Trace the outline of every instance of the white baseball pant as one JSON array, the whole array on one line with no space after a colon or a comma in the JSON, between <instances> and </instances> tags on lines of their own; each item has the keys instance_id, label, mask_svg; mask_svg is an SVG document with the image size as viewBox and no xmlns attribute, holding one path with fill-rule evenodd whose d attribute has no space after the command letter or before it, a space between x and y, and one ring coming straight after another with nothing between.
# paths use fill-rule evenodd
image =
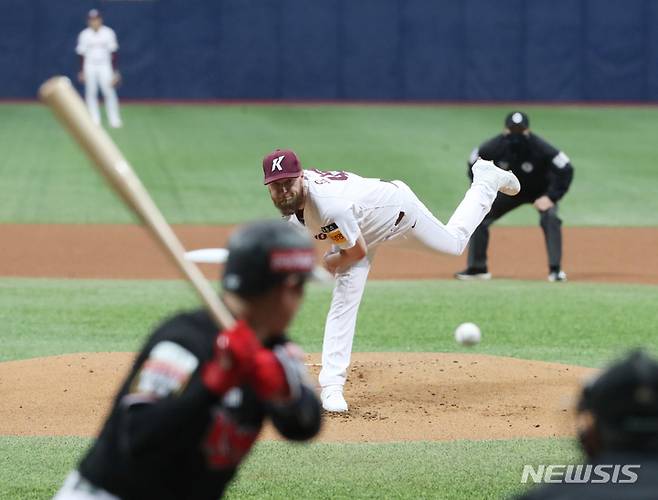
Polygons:
<instances>
[{"instance_id":1,"label":"white baseball pant","mask_svg":"<svg viewBox=\"0 0 658 500\"><path fill-rule=\"evenodd\" d=\"M322 352L322 368L319 375L319 381L321 388L333 385L344 385L350 361L358 311L365 287L373 255L369 252L367 256L344 272L336 273L331 305L326 319Z\"/></svg>"},{"instance_id":2,"label":"white baseball pant","mask_svg":"<svg viewBox=\"0 0 658 500\"><path fill-rule=\"evenodd\" d=\"M103 489L97 487L82 477L78 471L73 471L66 478L63 487L54 495L53 500L120 500L119 498Z\"/></svg>"},{"instance_id":3,"label":"white baseball pant","mask_svg":"<svg viewBox=\"0 0 658 500\"><path fill-rule=\"evenodd\" d=\"M482 184L475 184L471 186L449 220L446 225L437 219L409 187L403 181L393 181L401 190L402 200L401 210L405 213L404 220L399 232L389 240L390 244L395 246L454 255L461 255L465 249L473 233L490 210L497 195L497 190Z\"/></svg>"},{"instance_id":4,"label":"white baseball pant","mask_svg":"<svg viewBox=\"0 0 658 500\"><path fill-rule=\"evenodd\" d=\"M103 95L109 124L113 127L120 127L122 123L120 118L119 111L118 97L112 83L114 72L110 64L90 64L84 64L85 92L85 98L87 106L93 120L96 124L100 125L101 119L98 98L98 94L99 86Z\"/></svg>"},{"instance_id":5,"label":"white baseball pant","mask_svg":"<svg viewBox=\"0 0 658 500\"><path fill-rule=\"evenodd\" d=\"M460 255L465 249L472 234L489 211L498 192L486 185L472 185L454 212L448 223L444 224L434 216L406 184L401 181L392 181L400 188L401 202L400 211L404 212L404 218L385 243L397 246L455 255ZM320 386L344 385L350 362L358 310L376 248L369 247L367 256L344 272L336 274L331 305L326 320L324 335L322 357L322 367L319 377Z\"/></svg>"}]
</instances>

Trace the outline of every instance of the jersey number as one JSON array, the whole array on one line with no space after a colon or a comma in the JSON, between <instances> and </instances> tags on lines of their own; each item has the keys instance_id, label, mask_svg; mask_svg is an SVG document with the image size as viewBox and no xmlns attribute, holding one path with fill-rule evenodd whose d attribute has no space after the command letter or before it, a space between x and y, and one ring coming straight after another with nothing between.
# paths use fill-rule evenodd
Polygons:
<instances>
[{"instance_id":1,"label":"jersey number","mask_svg":"<svg viewBox=\"0 0 658 500\"><path fill-rule=\"evenodd\" d=\"M320 175L323 179L316 180L315 183L320 184L326 183L330 181L344 181L348 179L348 174L343 171L323 171L316 169L312 169L312 171Z\"/></svg>"}]
</instances>

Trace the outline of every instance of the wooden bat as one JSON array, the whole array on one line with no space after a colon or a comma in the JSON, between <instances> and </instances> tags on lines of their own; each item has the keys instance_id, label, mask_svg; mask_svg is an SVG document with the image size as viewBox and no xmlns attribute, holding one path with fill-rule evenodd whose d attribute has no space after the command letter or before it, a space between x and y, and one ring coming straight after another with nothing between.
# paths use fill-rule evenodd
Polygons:
<instances>
[{"instance_id":1,"label":"wooden bat","mask_svg":"<svg viewBox=\"0 0 658 500\"><path fill-rule=\"evenodd\" d=\"M104 129L93 122L82 100L67 77L56 76L43 83L39 90L39 96L50 108L126 203L140 218L186 278L188 279L220 328L230 328L235 323L235 319L220 300L217 294L195 264L185 259L183 246L157 207L132 168Z\"/></svg>"}]
</instances>

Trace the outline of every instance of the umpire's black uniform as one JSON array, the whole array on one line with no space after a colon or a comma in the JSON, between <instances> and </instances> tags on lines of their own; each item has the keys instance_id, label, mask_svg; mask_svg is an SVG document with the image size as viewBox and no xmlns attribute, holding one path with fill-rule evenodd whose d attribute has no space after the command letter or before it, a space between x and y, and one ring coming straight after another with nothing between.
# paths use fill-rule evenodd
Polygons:
<instances>
[{"instance_id":1,"label":"umpire's black uniform","mask_svg":"<svg viewBox=\"0 0 658 500\"><path fill-rule=\"evenodd\" d=\"M521 187L520 193L513 197L499 193L490 211L470 239L468 258L468 269L463 274L467 276L487 273L487 250L489 238L489 226L506 213L523 204L532 203L541 196L546 195L556 204L551 208L540 213L540 221L545 237L549 263L549 273L559 274L561 269L562 243L561 220L558 216L558 202L567 193L573 177L573 169L569 157L529 130L529 119L523 112L509 113L505 121L506 131L487 141L473 151L469 161L469 175L473 176L470 169L479 157L492 161L501 168L512 171L520 181Z\"/></svg>"}]
</instances>

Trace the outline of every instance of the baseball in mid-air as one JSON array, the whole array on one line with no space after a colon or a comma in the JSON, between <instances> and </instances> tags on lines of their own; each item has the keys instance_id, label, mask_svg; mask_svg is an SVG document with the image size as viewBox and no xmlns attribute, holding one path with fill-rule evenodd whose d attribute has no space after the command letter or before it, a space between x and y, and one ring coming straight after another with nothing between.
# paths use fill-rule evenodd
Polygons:
<instances>
[{"instance_id":1,"label":"baseball in mid-air","mask_svg":"<svg viewBox=\"0 0 658 500\"><path fill-rule=\"evenodd\" d=\"M466 346L471 346L475 345L479 343L481 339L481 332L479 327L475 324L471 322L467 322L459 325L456 329L454 333L456 341L460 344Z\"/></svg>"}]
</instances>

